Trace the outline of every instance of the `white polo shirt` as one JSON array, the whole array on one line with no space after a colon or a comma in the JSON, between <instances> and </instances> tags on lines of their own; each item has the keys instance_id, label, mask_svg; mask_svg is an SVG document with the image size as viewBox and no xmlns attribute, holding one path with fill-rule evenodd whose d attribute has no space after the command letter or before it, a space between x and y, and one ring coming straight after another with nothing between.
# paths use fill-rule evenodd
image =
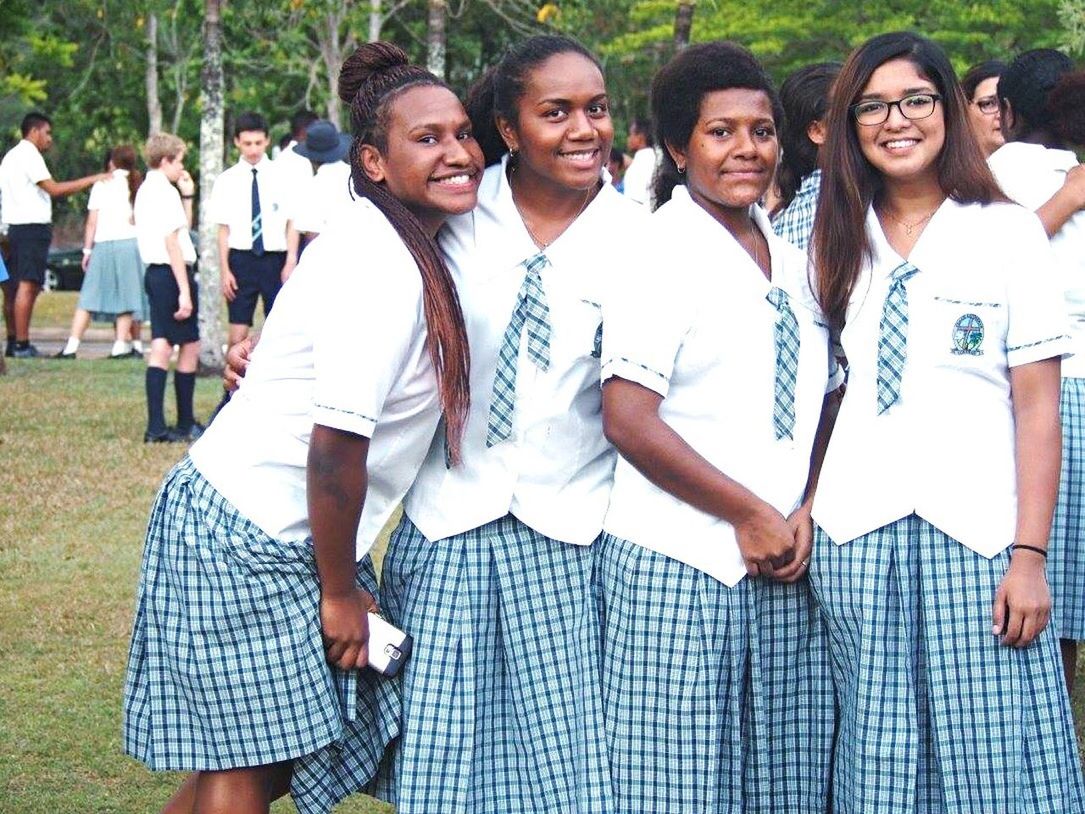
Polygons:
<instances>
[{"instance_id":1,"label":"white polo shirt","mask_svg":"<svg viewBox=\"0 0 1085 814\"><path fill-rule=\"evenodd\" d=\"M96 182L91 189L87 209L98 213L94 237L96 243L119 240L128 240L136 237L136 231L133 221L133 206L129 197L128 170L116 169L109 180Z\"/></svg>"},{"instance_id":2,"label":"white polo shirt","mask_svg":"<svg viewBox=\"0 0 1085 814\"><path fill-rule=\"evenodd\" d=\"M880 321L893 270L903 261L886 240L872 207L866 223L875 250L872 262L864 267L848 308L841 344L849 362L848 384L823 466L813 509L814 520L840 545L914 513L984 557L993 557L1014 541L1017 507L1014 424L1009 368L1066 354L1070 348L1057 265L1040 221L1032 212L1013 204L963 205L948 198L928 223L908 259L920 272L907 281L909 322L907 355L898 402L880 416L877 411L877 352Z\"/></svg>"},{"instance_id":3,"label":"white polo shirt","mask_svg":"<svg viewBox=\"0 0 1085 814\"><path fill-rule=\"evenodd\" d=\"M636 151L623 177L623 186L625 197L647 208L651 207L653 196L652 184L656 169L661 159L659 152L653 147L647 147Z\"/></svg>"},{"instance_id":4,"label":"white polo shirt","mask_svg":"<svg viewBox=\"0 0 1085 814\"><path fill-rule=\"evenodd\" d=\"M254 165L242 160L225 170L215 179L210 204L214 223L229 226L229 249L247 251L252 249L252 192L253 172L255 168L259 193L263 243L266 252L282 252L286 250L286 229L289 192L281 169L265 155Z\"/></svg>"},{"instance_id":5,"label":"white polo shirt","mask_svg":"<svg viewBox=\"0 0 1085 814\"><path fill-rule=\"evenodd\" d=\"M600 533L612 482L615 453L602 434L600 368L594 341L602 321L602 306L612 287L612 280L640 261L631 241L608 241L606 235L638 234L647 222L647 214L606 184L579 218L545 252L552 265L541 271L552 327L550 368L544 373L527 359L527 341L521 342L512 437L487 449L487 424L499 350L525 274L523 262L539 253L513 203L503 162L485 171L475 211L449 220L440 237L463 307L471 351L471 410L465 430L462 464L447 469L441 439L434 445L405 504L406 513L428 539L437 540L475 528L511 513L532 529L562 542L589 545Z\"/></svg>"},{"instance_id":6,"label":"white polo shirt","mask_svg":"<svg viewBox=\"0 0 1085 814\"><path fill-rule=\"evenodd\" d=\"M317 242L312 243L281 292L254 352L242 386L189 452L197 468L225 498L271 537L289 542L311 537L306 498L306 462L314 423L371 438L367 462L368 488L357 533L357 558L367 553L414 478L434 435L440 412L436 380L425 345L426 336L420 271L392 226L368 200L359 200L337 218Z\"/></svg>"},{"instance_id":7,"label":"white polo shirt","mask_svg":"<svg viewBox=\"0 0 1085 814\"><path fill-rule=\"evenodd\" d=\"M291 209L290 216L294 226L299 232L318 233L323 231L329 219L333 217L337 210L350 204L354 197L351 187L351 166L342 160L321 165L314 176L306 180L302 189L295 199L297 203Z\"/></svg>"},{"instance_id":8,"label":"white polo shirt","mask_svg":"<svg viewBox=\"0 0 1085 814\"><path fill-rule=\"evenodd\" d=\"M29 140L22 139L6 153L0 163L0 221L9 225L42 224L51 224L51 196L37 184L52 177L41 153Z\"/></svg>"},{"instance_id":9,"label":"white polo shirt","mask_svg":"<svg viewBox=\"0 0 1085 814\"><path fill-rule=\"evenodd\" d=\"M1079 163L1072 151L1049 149L1037 144L1010 142L999 148L988 160L991 168L1006 194L1028 209L1037 210L1061 188L1069 171ZM1062 371L1063 377L1085 377L1085 211L1078 210L1050 241L1060 267L1074 355L1064 361Z\"/></svg>"},{"instance_id":10,"label":"white polo shirt","mask_svg":"<svg viewBox=\"0 0 1085 814\"><path fill-rule=\"evenodd\" d=\"M830 353L827 328L807 284L807 255L776 236L764 211L754 208L755 220L769 243L772 272L771 283L729 232L690 198L685 186L677 186L671 200L654 213L646 244L657 259L623 278L621 293L610 299L604 311L603 378L618 377L641 385L663 396L659 417L711 464L787 516L801 503L808 477L811 452L826 391L838 387L842 378ZM619 458L604 528L612 534L695 567L731 587L747 574L731 523L686 504L651 482L624 458ZM773 286L786 292L798 324L800 338L793 439L777 439L774 426L777 309L766 298Z\"/></svg>"},{"instance_id":11,"label":"white polo shirt","mask_svg":"<svg viewBox=\"0 0 1085 814\"><path fill-rule=\"evenodd\" d=\"M136 234L140 254L144 265L170 263L165 241L168 235L177 231L182 257L186 263L195 263L196 255L189 231L189 223L178 191L160 170L151 169L137 191L134 207Z\"/></svg>"}]
</instances>

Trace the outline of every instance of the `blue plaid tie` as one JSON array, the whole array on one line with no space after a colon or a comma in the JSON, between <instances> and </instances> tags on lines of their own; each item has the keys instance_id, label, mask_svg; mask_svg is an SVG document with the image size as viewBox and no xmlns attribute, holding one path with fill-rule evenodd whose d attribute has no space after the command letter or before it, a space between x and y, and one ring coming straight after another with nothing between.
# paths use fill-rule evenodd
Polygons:
<instances>
[{"instance_id":1,"label":"blue plaid tie","mask_svg":"<svg viewBox=\"0 0 1085 814\"><path fill-rule=\"evenodd\" d=\"M265 250L262 235L262 218L258 183L257 176L257 169L253 166L252 171L251 200L251 213L252 249L253 254L260 256L264 254Z\"/></svg>"},{"instance_id":2,"label":"blue plaid tie","mask_svg":"<svg viewBox=\"0 0 1085 814\"><path fill-rule=\"evenodd\" d=\"M884 305L881 319L878 346L878 371L877 380L878 414L884 413L898 400L904 365L907 357L908 303L906 281L920 271L907 261L894 269L891 276L892 280Z\"/></svg>"},{"instance_id":3,"label":"blue plaid tie","mask_svg":"<svg viewBox=\"0 0 1085 814\"><path fill-rule=\"evenodd\" d=\"M528 358L542 371L548 370L550 362L550 343L551 331L548 307L540 273L549 262L544 254L540 253L524 262L526 273L500 349L490 406L486 447L491 447L509 438L512 432L516 393L517 364L522 334L526 326Z\"/></svg>"},{"instance_id":4,"label":"blue plaid tie","mask_svg":"<svg viewBox=\"0 0 1085 814\"><path fill-rule=\"evenodd\" d=\"M775 349L776 353L775 376L775 396L773 417L775 433L777 440L784 438L793 439L795 419L795 395L800 343L799 329L796 317L789 303L788 294L779 288L772 287L765 298L779 311L775 326Z\"/></svg>"}]
</instances>

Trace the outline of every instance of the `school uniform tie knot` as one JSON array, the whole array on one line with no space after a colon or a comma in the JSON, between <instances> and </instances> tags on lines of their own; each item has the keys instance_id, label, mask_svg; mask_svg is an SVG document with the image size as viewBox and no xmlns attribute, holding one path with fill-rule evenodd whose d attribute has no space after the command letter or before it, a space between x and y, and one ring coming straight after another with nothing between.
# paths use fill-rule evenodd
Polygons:
<instances>
[{"instance_id":1,"label":"school uniform tie knot","mask_svg":"<svg viewBox=\"0 0 1085 814\"><path fill-rule=\"evenodd\" d=\"M878 371L877 384L878 414L883 414L898 400L903 371L907 356L908 317L908 300L906 282L920 270L906 260L891 272L891 281L884 305L880 324L878 348Z\"/></svg>"},{"instance_id":2,"label":"school uniform tie knot","mask_svg":"<svg viewBox=\"0 0 1085 814\"><path fill-rule=\"evenodd\" d=\"M258 180L258 169L254 166L251 170L252 174L251 195L251 219L252 253L260 257L265 252L262 234L262 220Z\"/></svg>"},{"instance_id":3,"label":"school uniform tie knot","mask_svg":"<svg viewBox=\"0 0 1085 814\"><path fill-rule=\"evenodd\" d=\"M541 371L549 370L551 329L548 306L540 271L550 263L544 254L540 253L523 262L525 274L500 348L492 394L488 421L487 446L491 447L511 437L516 396L517 365L523 334L527 335L527 357Z\"/></svg>"},{"instance_id":4,"label":"school uniform tie knot","mask_svg":"<svg viewBox=\"0 0 1085 814\"><path fill-rule=\"evenodd\" d=\"M788 294L778 287L772 287L765 298L778 310L774 331L776 360L775 367L775 393L773 419L775 433L777 440L785 438L792 439L795 421L795 398L800 342L798 323L790 304Z\"/></svg>"}]
</instances>

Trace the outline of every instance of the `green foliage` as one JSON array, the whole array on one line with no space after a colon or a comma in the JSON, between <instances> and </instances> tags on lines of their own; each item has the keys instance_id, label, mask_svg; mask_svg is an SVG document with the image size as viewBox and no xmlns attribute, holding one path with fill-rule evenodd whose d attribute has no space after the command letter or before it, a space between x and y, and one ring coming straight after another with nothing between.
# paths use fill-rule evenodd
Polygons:
<instances>
[{"instance_id":1,"label":"green foliage","mask_svg":"<svg viewBox=\"0 0 1085 814\"><path fill-rule=\"evenodd\" d=\"M1064 47L1071 54L1079 57L1085 54L1085 0L1060 0L1058 12L1059 20L1065 32L1064 39Z\"/></svg>"}]
</instances>

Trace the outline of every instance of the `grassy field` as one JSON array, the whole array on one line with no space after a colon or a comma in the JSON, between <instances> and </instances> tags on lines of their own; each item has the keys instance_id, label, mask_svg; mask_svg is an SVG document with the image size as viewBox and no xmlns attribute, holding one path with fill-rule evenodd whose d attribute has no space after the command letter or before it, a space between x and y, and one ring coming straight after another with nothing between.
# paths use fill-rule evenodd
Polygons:
<instances>
[{"instance_id":1,"label":"grassy field","mask_svg":"<svg viewBox=\"0 0 1085 814\"><path fill-rule=\"evenodd\" d=\"M150 504L161 478L183 452L177 445L144 445L143 366L138 362L9 360L9 375L0 379L0 557L0 809L4 814L88 812L141 813L156 810L176 785L179 777L155 775L119 753L121 687L143 534ZM40 324L65 324L70 317L74 294L44 296ZM197 382L197 415L206 417L219 397L218 381L208 379ZM341 812L375 814L392 810L362 797L343 805ZM1085 682L1081 680L1075 706L1080 735L1085 714ZM281 802L275 812L294 810ZM169 389L166 410L173 410Z\"/></svg>"}]
</instances>

